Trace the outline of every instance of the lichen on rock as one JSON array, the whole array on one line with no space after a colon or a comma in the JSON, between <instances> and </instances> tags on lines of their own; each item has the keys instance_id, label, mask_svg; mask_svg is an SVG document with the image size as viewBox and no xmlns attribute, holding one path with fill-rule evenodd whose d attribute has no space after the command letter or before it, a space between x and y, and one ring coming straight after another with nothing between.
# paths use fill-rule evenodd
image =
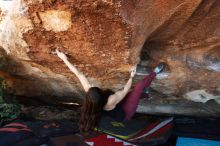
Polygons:
<instances>
[{"instance_id":1,"label":"lichen on rock","mask_svg":"<svg viewBox=\"0 0 220 146\"><path fill-rule=\"evenodd\" d=\"M42 21L43 27L48 31L58 32L62 31L66 31L70 28L72 23L71 20L71 13L67 11L51 10L50 10L43 12L39 12L39 16L41 21Z\"/></svg>"}]
</instances>

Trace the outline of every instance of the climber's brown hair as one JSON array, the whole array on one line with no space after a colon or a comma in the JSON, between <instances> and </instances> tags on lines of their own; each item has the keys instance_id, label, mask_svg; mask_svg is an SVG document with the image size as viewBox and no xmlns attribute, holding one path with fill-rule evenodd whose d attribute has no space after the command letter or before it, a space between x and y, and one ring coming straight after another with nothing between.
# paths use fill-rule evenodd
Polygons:
<instances>
[{"instance_id":1,"label":"climber's brown hair","mask_svg":"<svg viewBox=\"0 0 220 146\"><path fill-rule=\"evenodd\" d=\"M96 87L91 87L87 93L86 92L86 97L84 102L81 108L81 112L79 125L81 133L87 132L93 129L98 123L98 122L100 119L103 112L103 108L106 103L109 96L109 95L113 94L113 92L109 90L103 91L100 88Z\"/></svg>"}]
</instances>

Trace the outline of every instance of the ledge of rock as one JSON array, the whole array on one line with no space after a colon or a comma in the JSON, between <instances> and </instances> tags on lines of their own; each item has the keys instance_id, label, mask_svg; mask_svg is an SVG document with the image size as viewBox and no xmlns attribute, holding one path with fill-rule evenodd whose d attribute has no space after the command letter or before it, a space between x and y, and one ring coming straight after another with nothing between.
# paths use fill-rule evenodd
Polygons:
<instances>
[{"instance_id":1,"label":"ledge of rock","mask_svg":"<svg viewBox=\"0 0 220 146\"><path fill-rule=\"evenodd\" d=\"M2 66L0 76L5 78L5 83L8 93L28 98L34 97L46 102L77 101L83 98L84 93L78 80L68 69L59 58L51 53L56 47L68 54L69 60L87 76L94 85L115 90L122 88L129 76L129 72L132 66L138 63L147 68L153 68L158 62L166 62L167 68L164 73L155 80L152 85L153 90L163 95L165 99L169 97L175 97L177 101L181 101L183 98L198 102L205 102L211 99L216 99L217 103L220 96L220 0L171 0L167 1L159 0L79 0L75 1L67 0L12 0L12 1L0 1L0 60ZM136 78L138 81L142 76ZM157 98L156 94L153 98Z\"/></svg>"}]
</instances>

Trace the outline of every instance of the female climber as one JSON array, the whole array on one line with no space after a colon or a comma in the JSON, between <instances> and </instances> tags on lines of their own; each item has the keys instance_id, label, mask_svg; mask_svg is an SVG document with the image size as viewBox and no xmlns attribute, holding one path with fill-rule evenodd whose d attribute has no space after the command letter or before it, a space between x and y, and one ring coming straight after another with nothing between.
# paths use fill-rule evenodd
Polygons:
<instances>
[{"instance_id":1,"label":"female climber","mask_svg":"<svg viewBox=\"0 0 220 146\"><path fill-rule=\"evenodd\" d=\"M139 100L145 88L149 87L152 81L156 76L157 73L161 72L164 67L164 64L162 63L157 66L154 71L151 71L150 74L136 84L131 92L129 92L130 89L132 84L132 80L136 72L136 66L132 68L129 80L128 80L123 89L118 91L114 93L113 91L109 90L104 90L94 86L91 84L89 82L82 72L80 72L74 65L69 62L67 56L63 53L56 49L56 53L58 56L68 67L77 77L80 81L86 93L85 102L84 100L83 104L81 108L80 125L80 130L81 132L85 132L91 130L96 126L102 115L103 111L103 109L105 110L107 114L114 117L119 120L128 120L135 114Z\"/></svg>"}]
</instances>

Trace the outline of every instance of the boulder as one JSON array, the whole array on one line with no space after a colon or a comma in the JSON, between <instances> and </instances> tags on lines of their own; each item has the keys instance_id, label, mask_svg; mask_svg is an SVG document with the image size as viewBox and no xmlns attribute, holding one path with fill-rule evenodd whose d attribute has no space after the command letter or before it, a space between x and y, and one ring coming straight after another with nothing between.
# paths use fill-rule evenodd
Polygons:
<instances>
[{"instance_id":1,"label":"boulder","mask_svg":"<svg viewBox=\"0 0 220 146\"><path fill-rule=\"evenodd\" d=\"M185 99L203 103L211 99L216 99L220 98L220 8L220 0L170 0L168 1L160 0L79 0L75 1L67 0L15 0L1 2L0 29L1 64L4 64L0 75L6 79L6 86L9 93L15 95L29 98L33 97L48 102L77 101L83 98L85 94L78 80L57 56L52 53L56 47L68 55L70 61L86 75L91 83L99 87L111 89L115 91L123 87L129 77L130 68L139 62L143 66L151 69L160 62L165 62L167 65L165 72L152 83L152 89L164 96L163 101L168 97L174 97L178 100ZM144 77L136 77L136 81Z\"/></svg>"}]
</instances>

